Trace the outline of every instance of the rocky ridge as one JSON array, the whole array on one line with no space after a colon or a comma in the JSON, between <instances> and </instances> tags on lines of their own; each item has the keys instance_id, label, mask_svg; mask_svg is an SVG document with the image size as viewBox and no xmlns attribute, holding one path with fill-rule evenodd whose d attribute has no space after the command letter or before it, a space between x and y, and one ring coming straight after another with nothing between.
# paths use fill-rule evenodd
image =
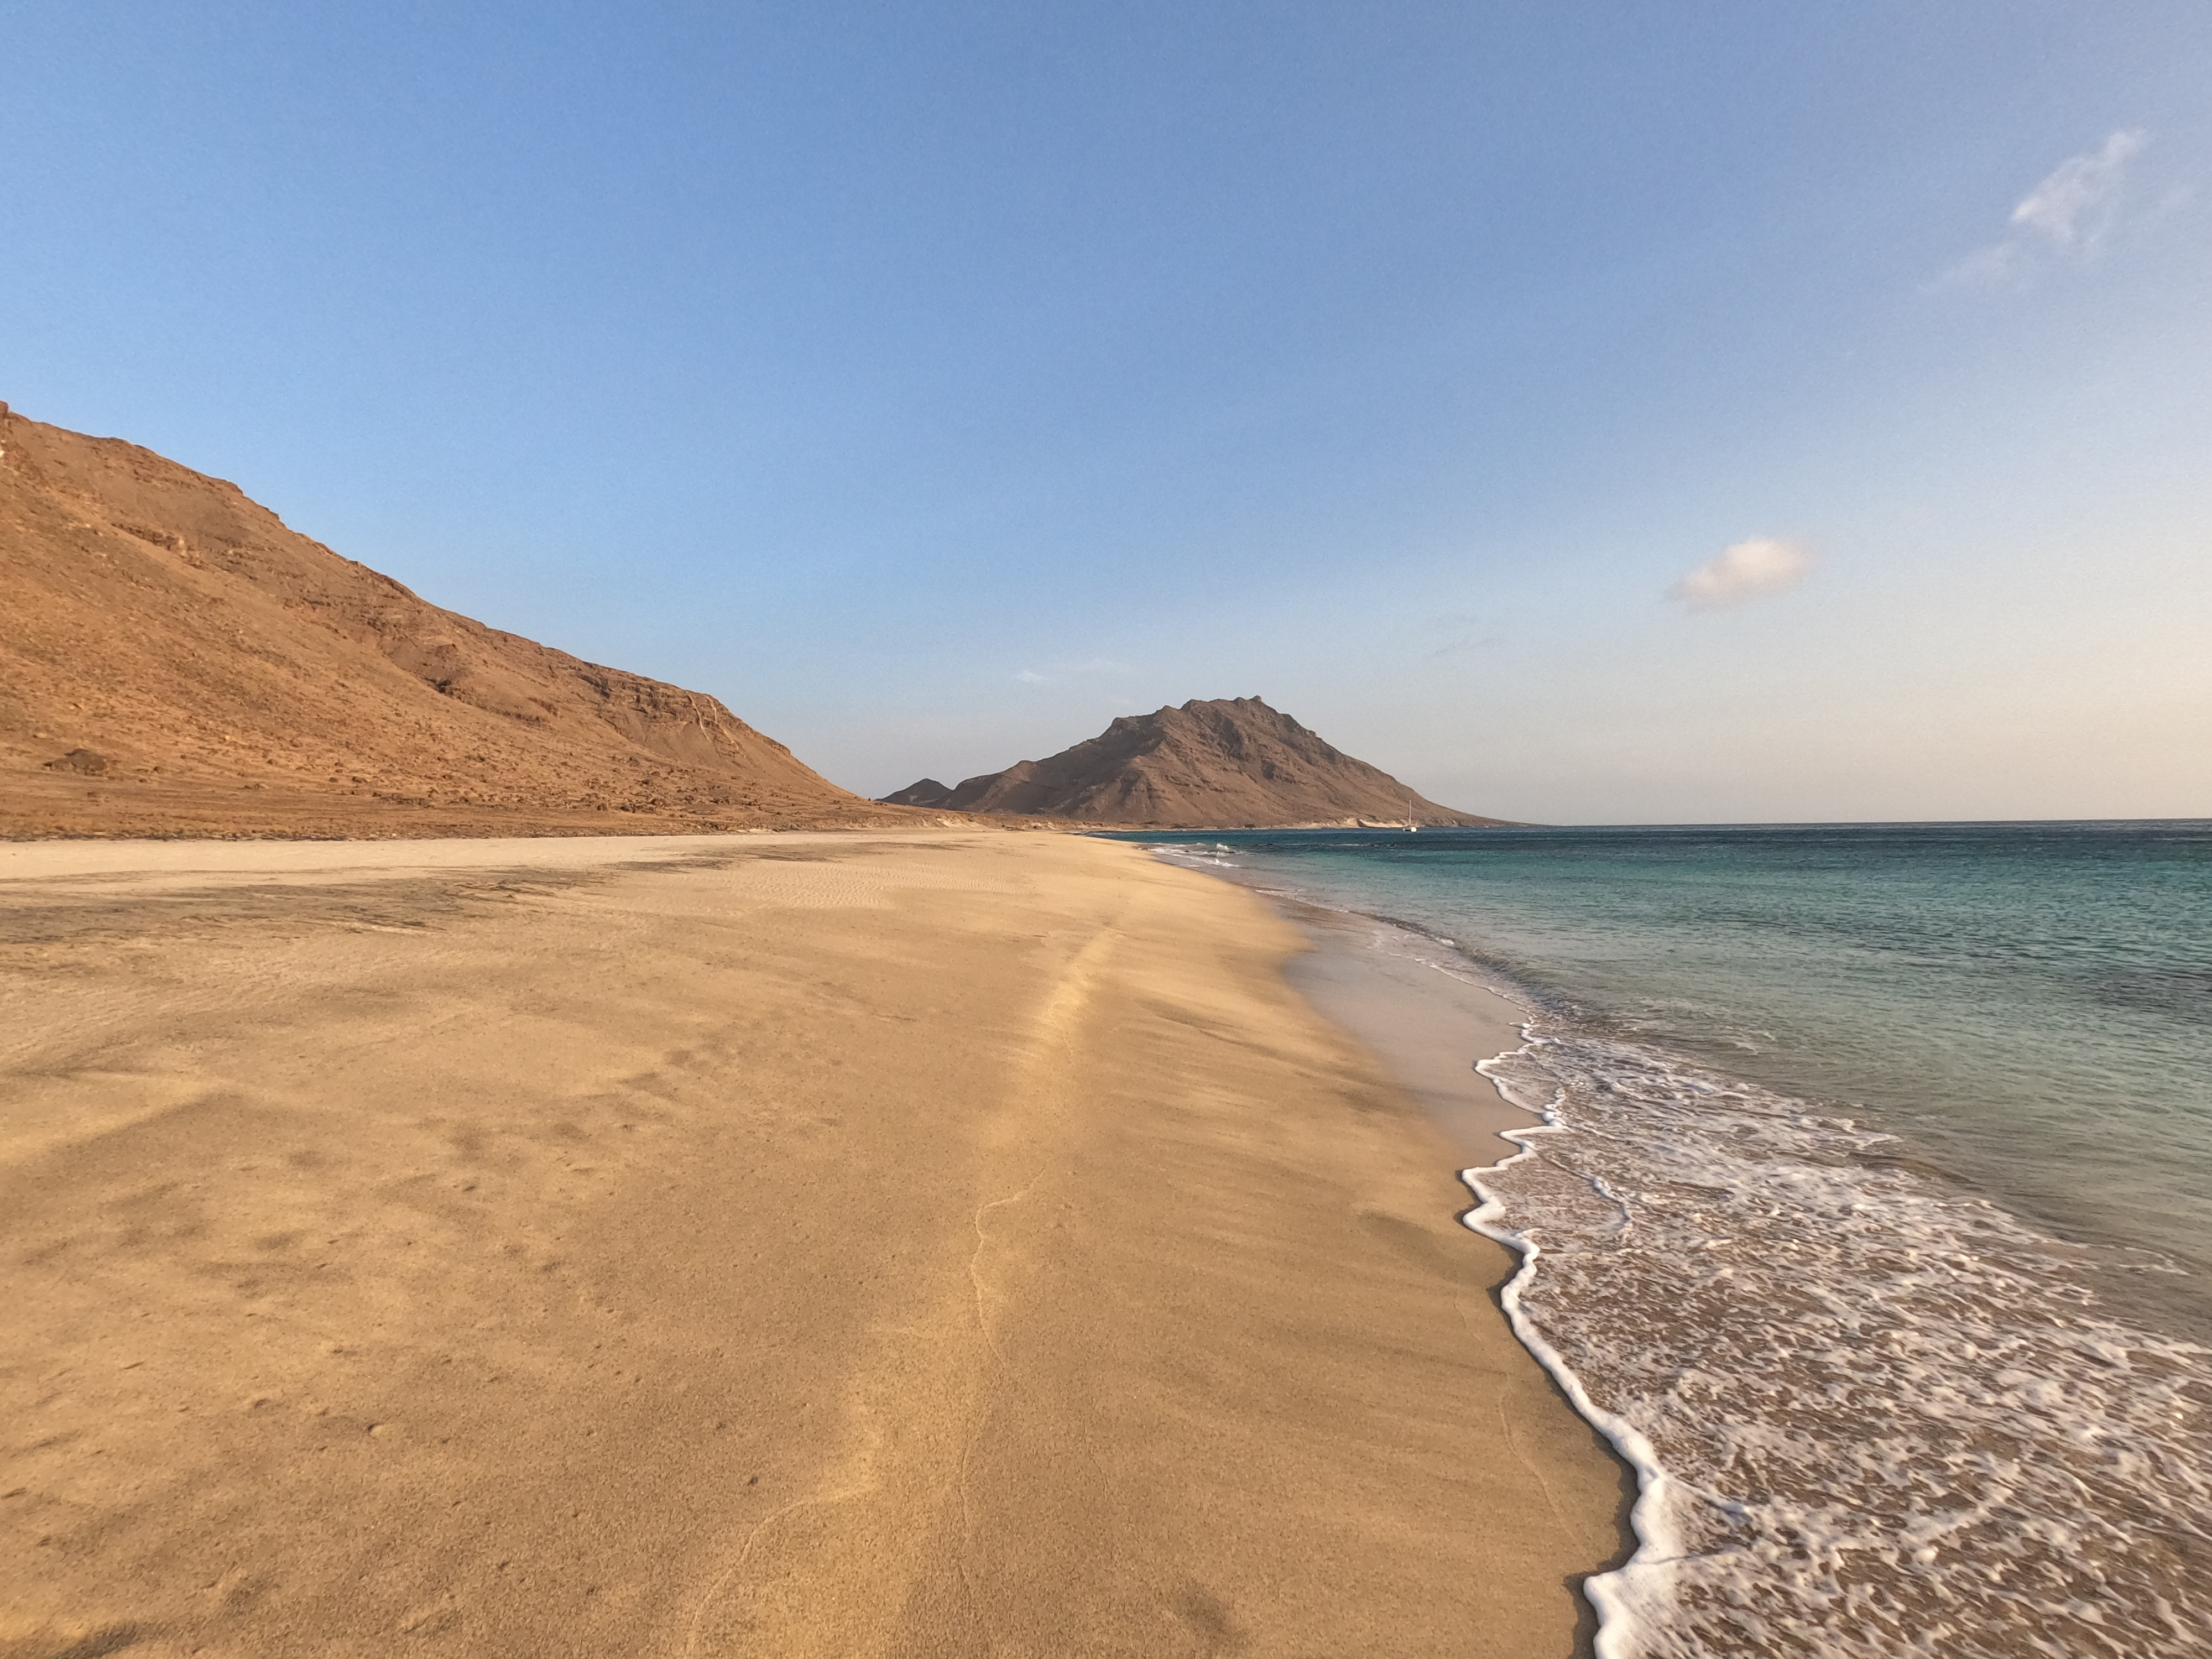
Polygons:
<instances>
[{"instance_id":1,"label":"rocky ridge","mask_svg":"<svg viewBox=\"0 0 2212 1659\"><path fill-rule=\"evenodd\" d=\"M948 787L927 778L884 799L899 805L987 814L1035 815L1103 825L1169 828L1327 827L1359 824L1487 827L1507 822L1462 811L1427 800L1377 768L1342 753L1291 717L1255 696L1185 703L1114 720L1103 733L1042 761L1030 761Z\"/></svg>"},{"instance_id":2,"label":"rocky ridge","mask_svg":"<svg viewBox=\"0 0 2212 1659\"><path fill-rule=\"evenodd\" d=\"M871 803L830 783L711 696L585 660L431 605L398 582L296 532L239 489L134 445L32 422L0 406L0 834L405 836L666 832L925 823L927 816Z\"/></svg>"}]
</instances>

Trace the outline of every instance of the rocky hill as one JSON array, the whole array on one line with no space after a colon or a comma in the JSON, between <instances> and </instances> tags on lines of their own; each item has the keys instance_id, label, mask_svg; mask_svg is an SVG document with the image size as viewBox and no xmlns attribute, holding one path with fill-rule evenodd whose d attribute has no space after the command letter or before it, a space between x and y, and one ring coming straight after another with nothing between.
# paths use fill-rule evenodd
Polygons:
<instances>
[{"instance_id":1,"label":"rocky hill","mask_svg":"<svg viewBox=\"0 0 2212 1659\"><path fill-rule=\"evenodd\" d=\"M404 836L638 832L925 822L921 815L867 802L831 784L709 696L584 660L432 605L395 581L294 532L239 489L125 441L85 436L15 416L0 407L0 836L69 834Z\"/></svg>"},{"instance_id":2,"label":"rocky hill","mask_svg":"<svg viewBox=\"0 0 2212 1659\"><path fill-rule=\"evenodd\" d=\"M915 784L880 799L883 805L927 807L939 805L953 793L951 787L932 778L924 778Z\"/></svg>"},{"instance_id":3,"label":"rocky hill","mask_svg":"<svg viewBox=\"0 0 2212 1659\"><path fill-rule=\"evenodd\" d=\"M902 805L983 813L1034 815L1127 827L1200 828L1278 827L1417 823L1431 826L1483 827L1505 822L1456 811L1425 799L1379 769L1341 753L1292 718L1255 697L1190 702L1148 714L1118 718L1101 734L1043 761L1025 761L997 773L968 779L952 789L927 778L884 799Z\"/></svg>"}]
</instances>

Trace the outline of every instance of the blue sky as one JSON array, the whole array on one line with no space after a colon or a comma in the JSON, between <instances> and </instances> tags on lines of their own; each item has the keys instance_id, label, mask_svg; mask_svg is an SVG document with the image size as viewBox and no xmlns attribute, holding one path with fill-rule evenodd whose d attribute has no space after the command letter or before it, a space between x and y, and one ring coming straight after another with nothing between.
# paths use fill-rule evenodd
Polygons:
<instances>
[{"instance_id":1,"label":"blue sky","mask_svg":"<svg viewBox=\"0 0 2212 1659\"><path fill-rule=\"evenodd\" d=\"M1439 799L1520 818L1612 821L2212 814L2212 7L2185 3L905 5L120 5L27 0L0 41L1 395L35 418L130 438L239 483L296 526L453 608L586 655L712 691L841 783L872 793L1044 754L1162 702L1257 693Z\"/></svg>"}]
</instances>

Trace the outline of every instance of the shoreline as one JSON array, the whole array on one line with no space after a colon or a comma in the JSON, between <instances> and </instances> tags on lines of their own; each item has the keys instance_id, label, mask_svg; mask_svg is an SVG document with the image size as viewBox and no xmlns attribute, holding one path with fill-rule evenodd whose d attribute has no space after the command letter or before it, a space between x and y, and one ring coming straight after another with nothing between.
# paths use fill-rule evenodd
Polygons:
<instances>
[{"instance_id":1,"label":"shoreline","mask_svg":"<svg viewBox=\"0 0 2212 1659\"><path fill-rule=\"evenodd\" d=\"M1420 946L1455 949L1406 923L1356 910L1328 907L1241 878L1225 869L1196 872L1263 898L1307 936L1310 949L1284 963L1283 975L1316 1011L1364 1045L1464 1159L1455 1176L1468 1198L1457 1218L1468 1231L1512 1252L1513 1269L1492 1288L1490 1299L1521 1346L1543 1370L1559 1401L1601 1437L1621 1475L1615 1553L1575 1582L1589 1614L1577 1651L1595 1652L1601 1624L1626 1631L1638 1614L1626 1583L1591 1589L1586 1581L1612 1578L1666 1550L1662 1516L1666 1473L1651 1447L1632 1425L1595 1404L1571 1366L1520 1309L1520 1291L1532 1280L1540 1252L1530 1239L1493 1222L1504 1206L1477 1178L1533 1152L1523 1137L1548 1128L1543 1114L1516 1103L1486 1068L1523 1048L1535 1013L1488 984L1444 969L1427 959Z\"/></svg>"},{"instance_id":2,"label":"shoreline","mask_svg":"<svg viewBox=\"0 0 2212 1659\"><path fill-rule=\"evenodd\" d=\"M887 1655L899 1650L1537 1655L1587 1650L1589 1613L1571 1589L1613 1548L1618 1467L1493 1310L1507 1252L1460 1227L1453 1146L1358 1041L1316 1013L1282 974L1302 940L1259 896L1081 836L845 832L591 844L161 842L134 875L117 843L46 842L0 848L9 928L0 948L6 1113L0 1167L8 1296L31 1312L5 1390L38 1443L7 1455L6 1547L35 1568L0 1600L0 1634L39 1650L127 1638L152 1659L186 1651Z\"/></svg>"},{"instance_id":3,"label":"shoreline","mask_svg":"<svg viewBox=\"0 0 2212 1659\"><path fill-rule=\"evenodd\" d=\"M1640 1477L1631 1558L1584 1588L1605 1611L1601 1654L1650 1646L1719 1653L1806 1644L1877 1654L1917 1630L1949 1627L1978 1655L2056 1638L2087 1651L2167 1651L2207 1586L2199 1516L2207 1352L2166 1303L2182 1265L2159 1252L2075 1238L1911 1150L1867 1108L1848 1113L1628 1025L1538 1014L1528 1039L1478 1064L1506 1099L1557 1109L1510 1132L1519 1151L1462 1173L1479 1200L1462 1219L1524 1258L1499 1298L1518 1336ZM1463 953L1443 937L1483 939L1481 906L1397 874L1362 884L1356 871L1320 860L1322 931L1352 968L1390 957L1370 943L1402 929L1401 959ZM1227 846L1172 848L1164 855L1308 914L1298 866L1286 858L1249 861ZM1387 1054L1388 1023L1361 1033ZM1515 954L1539 955L1524 924ZM1392 910L1434 919L1408 927Z\"/></svg>"},{"instance_id":4,"label":"shoreline","mask_svg":"<svg viewBox=\"0 0 2212 1659\"><path fill-rule=\"evenodd\" d=\"M1314 948L1285 963L1285 977L1316 1009L1373 1050L1396 1082L1419 1103L1441 1132L1474 1164L1492 1164L1516 1151L1508 1133L1541 1125L1541 1118L1510 1101L1479 1068L1483 1062L1520 1047L1529 1012L1501 993L1478 981L1444 972L1407 946L1425 939L1404 925L1281 895L1222 877L1264 897L1304 933Z\"/></svg>"},{"instance_id":5,"label":"shoreline","mask_svg":"<svg viewBox=\"0 0 2212 1659\"><path fill-rule=\"evenodd\" d=\"M1605 1571L1591 1574L1577 1587L1595 1616L1595 1659L1611 1659L1634 1641L1638 1622L1662 1619L1667 1595L1662 1564L1683 1553L1668 1514L1669 1474L1648 1437L1626 1418L1598 1404L1568 1359L1543 1332L1522 1304L1522 1295L1535 1279L1543 1249L1532 1237L1506 1224L1507 1197L1479 1179L1537 1154L1533 1138L1557 1127L1540 1115L1533 1127L1506 1134L1515 1151L1493 1164L1462 1170L1460 1176L1476 1202L1460 1217L1468 1229L1515 1252L1519 1266L1497 1293L1498 1304L1518 1341L1542 1367L1571 1407L1605 1438L1630 1479L1620 1516L1621 1553ZM1499 1054L1478 1063L1478 1070L1505 1057ZM1484 1073L1504 1098L1504 1085Z\"/></svg>"}]
</instances>

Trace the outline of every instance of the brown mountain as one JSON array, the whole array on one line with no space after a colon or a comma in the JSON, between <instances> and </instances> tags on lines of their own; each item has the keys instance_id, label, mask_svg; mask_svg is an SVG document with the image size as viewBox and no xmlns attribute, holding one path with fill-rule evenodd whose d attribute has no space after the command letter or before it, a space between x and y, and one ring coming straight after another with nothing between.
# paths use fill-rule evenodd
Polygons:
<instances>
[{"instance_id":1,"label":"brown mountain","mask_svg":"<svg viewBox=\"0 0 2212 1659\"><path fill-rule=\"evenodd\" d=\"M1455 811L1425 799L1380 769L1341 753L1290 716L1252 698L1189 702L1146 715L1119 717L1100 735L1043 761L1025 761L998 773L968 779L952 790L927 778L886 799L904 805L976 812L1036 815L1103 824L1173 828L1274 827L1416 822L1431 826L1492 826L1506 822Z\"/></svg>"},{"instance_id":2,"label":"brown mountain","mask_svg":"<svg viewBox=\"0 0 2212 1659\"><path fill-rule=\"evenodd\" d=\"M428 604L403 586L292 531L237 489L121 441L84 436L10 414L0 410L0 834L281 834L391 836L640 832L915 822L917 814L872 805L831 784L709 696L583 660Z\"/></svg>"},{"instance_id":3,"label":"brown mountain","mask_svg":"<svg viewBox=\"0 0 2212 1659\"><path fill-rule=\"evenodd\" d=\"M881 799L881 805L927 807L939 805L953 793L951 787L931 778L925 778L903 789Z\"/></svg>"}]
</instances>

